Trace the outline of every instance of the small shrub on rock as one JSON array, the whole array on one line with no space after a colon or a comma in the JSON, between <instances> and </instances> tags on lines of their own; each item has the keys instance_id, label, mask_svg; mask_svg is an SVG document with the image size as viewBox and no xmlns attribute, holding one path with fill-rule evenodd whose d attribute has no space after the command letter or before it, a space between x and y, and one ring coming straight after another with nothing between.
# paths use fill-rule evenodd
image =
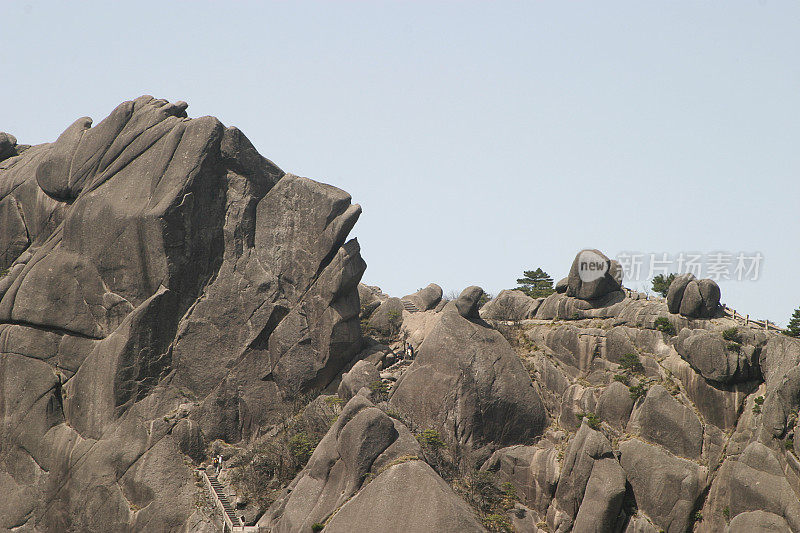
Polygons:
<instances>
[{"instance_id":1,"label":"small shrub on rock","mask_svg":"<svg viewBox=\"0 0 800 533\"><path fill-rule=\"evenodd\" d=\"M423 447L435 449L438 449L446 447L446 443L442 439L438 431L431 429L426 429L416 436L418 441Z\"/></svg>"},{"instance_id":2,"label":"small shrub on rock","mask_svg":"<svg viewBox=\"0 0 800 533\"><path fill-rule=\"evenodd\" d=\"M665 277L663 273L656 276L652 279L652 285L653 291L659 294L663 297L667 296L669 288L676 275L674 272Z\"/></svg>"},{"instance_id":3,"label":"small shrub on rock","mask_svg":"<svg viewBox=\"0 0 800 533\"><path fill-rule=\"evenodd\" d=\"M369 386L370 390L375 396L381 400L385 400L388 399L389 389L389 385L380 380L372 382Z\"/></svg>"},{"instance_id":4,"label":"small shrub on rock","mask_svg":"<svg viewBox=\"0 0 800 533\"><path fill-rule=\"evenodd\" d=\"M760 414L762 411L762 406L765 400L766 399L762 396L757 396L759 397L754 398L754 405L752 410L754 414Z\"/></svg>"},{"instance_id":5,"label":"small shrub on rock","mask_svg":"<svg viewBox=\"0 0 800 533\"><path fill-rule=\"evenodd\" d=\"M648 391L648 387L643 383L639 383L638 385L630 386L629 388L631 400L632 398L635 402L640 398L645 396Z\"/></svg>"},{"instance_id":6,"label":"small shrub on rock","mask_svg":"<svg viewBox=\"0 0 800 533\"><path fill-rule=\"evenodd\" d=\"M503 507L505 510L509 510L513 508L517 500L517 496L516 489L513 483L505 482L501 485L501 489L503 494Z\"/></svg>"},{"instance_id":7,"label":"small shrub on rock","mask_svg":"<svg viewBox=\"0 0 800 533\"><path fill-rule=\"evenodd\" d=\"M484 517L482 521L487 530L493 533L513 533L514 530L509 520L505 515L498 513L492 513Z\"/></svg>"},{"instance_id":8,"label":"small shrub on rock","mask_svg":"<svg viewBox=\"0 0 800 533\"><path fill-rule=\"evenodd\" d=\"M741 344L734 342L728 342L726 345L726 349L729 351L733 352L737 352L741 349Z\"/></svg>"},{"instance_id":9,"label":"small shrub on rock","mask_svg":"<svg viewBox=\"0 0 800 533\"><path fill-rule=\"evenodd\" d=\"M523 277L517 280L518 287L515 288L520 290L532 298L546 297L555 292L553 285L553 279L544 271L540 267L533 271L523 271Z\"/></svg>"},{"instance_id":10,"label":"small shrub on rock","mask_svg":"<svg viewBox=\"0 0 800 533\"><path fill-rule=\"evenodd\" d=\"M602 422L601 418L595 414L590 412L586 412L588 413L583 413L577 416L580 420L585 420L587 424L591 429L598 430L600 429Z\"/></svg>"},{"instance_id":11,"label":"small shrub on rock","mask_svg":"<svg viewBox=\"0 0 800 533\"><path fill-rule=\"evenodd\" d=\"M615 374L614 377L614 381L617 381L627 386L630 382L630 378L626 375L622 374Z\"/></svg>"},{"instance_id":12,"label":"small shrub on rock","mask_svg":"<svg viewBox=\"0 0 800 533\"><path fill-rule=\"evenodd\" d=\"M796 310L795 310L784 332L787 336L796 337L800 337L800 307ZM2 277L1 273L0 277Z\"/></svg>"},{"instance_id":13,"label":"small shrub on rock","mask_svg":"<svg viewBox=\"0 0 800 533\"><path fill-rule=\"evenodd\" d=\"M325 398L326 405L327 404L331 407L335 407L340 406L344 403L342 399L341 398L337 396L332 395Z\"/></svg>"},{"instance_id":14,"label":"small shrub on rock","mask_svg":"<svg viewBox=\"0 0 800 533\"><path fill-rule=\"evenodd\" d=\"M301 467L307 463L317 444L314 440L305 433L301 432L296 434L289 439L289 449L292 456Z\"/></svg>"},{"instance_id":15,"label":"small shrub on rock","mask_svg":"<svg viewBox=\"0 0 800 533\"><path fill-rule=\"evenodd\" d=\"M317 522L311 526L312 532L316 533L321 531L324 529L325 525L321 523Z\"/></svg>"},{"instance_id":16,"label":"small shrub on rock","mask_svg":"<svg viewBox=\"0 0 800 533\"><path fill-rule=\"evenodd\" d=\"M654 324L657 330L672 336L676 335L676 330L668 318L664 317L659 317L655 320Z\"/></svg>"},{"instance_id":17,"label":"small shrub on rock","mask_svg":"<svg viewBox=\"0 0 800 533\"><path fill-rule=\"evenodd\" d=\"M628 371L632 373L640 374L644 372L644 367L639 356L633 353L627 353L620 357L619 363L623 370Z\"/></svg>"},{"instance_id":18,"label":"small shrub on rock","mask_svg":"<svg viewBox=\"0 0 800 533\"><path fill-rule=\"evenodd\" d=\"M722 335L723 339L727 341L741 345L742 343L742 337L739 332L737 327L731 327L723 330Z\"/></svg>"}]
</instances>

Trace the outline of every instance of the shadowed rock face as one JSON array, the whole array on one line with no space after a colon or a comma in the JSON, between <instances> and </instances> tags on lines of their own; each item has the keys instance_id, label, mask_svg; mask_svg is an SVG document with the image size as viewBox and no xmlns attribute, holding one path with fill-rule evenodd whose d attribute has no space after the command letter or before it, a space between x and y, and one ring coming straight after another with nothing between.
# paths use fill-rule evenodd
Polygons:
<instances>
[{"instance_id":1,"label":"shadowed rock face","mask_svg":"<svg viewBox=\"0 0 800 533\"><path fill-rule=\"evenodd\" d=\"M483 291L478 287L471 287L464 290L458 299L448 303L441 312L437 322L420 347L416 359L396 385L390 403L421 426L436 428L453 441L469 445L477 449L492 443L504 445L526 443L541 433L547 422L547 416L540 397L519 359L503 336L483 323L476 323L467 318L477 315L477 302Z\"/></svg>"},{"instance_id":2,"label":"shadowed rock face","mask_svg":"<svg viewBox=\"0 0 800 533\"><path fill-rule=\"evenodd\" d=\"M11 136L3 136L0 166L0 270L9 270L0 280L0 481L0 529L24 525L46 531L90 531L182 529L191 511L194 494L191 471L181 460L186 438L237 441L276 418L284 397L326 386L348 364L361 345L357 285L365 268L356 240L346 240L361 211L344 191L286 173L258 154L240 130L224 127L215 117L187 118L186 105L145 96L122 104L94 128L87 117L74 122L55 142L22 150Z\"/></svg>"}]
</instances>

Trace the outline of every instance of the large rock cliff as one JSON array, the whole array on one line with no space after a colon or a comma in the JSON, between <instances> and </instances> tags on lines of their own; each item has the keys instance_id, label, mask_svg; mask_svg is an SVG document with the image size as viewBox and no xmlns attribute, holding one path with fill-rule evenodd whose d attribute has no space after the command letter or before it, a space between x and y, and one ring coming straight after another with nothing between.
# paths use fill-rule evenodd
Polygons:
<instances>
[{"instance_id":1,"label":"large rock cliff","mask_svg":"<svg viewBox=\"0 0 800 533\"><path fill-rule=\"evenodd\" d=\"M6 135L0 169L0 306L0 515L0 529L56 531L168 531L186 528L197 496L193 472L184 455L217 438L236 443L280 419L283 405L298 394L327 386L361 347L357 285L365 268L356 240L346 240L361 211L344 191L286 173L260 155L237 128L226 128L215 117L187 118L186 105L145 96L122 104L94 128L90 118L77 119L55 142L24 149Z\"/></svg>"}]
</instances>

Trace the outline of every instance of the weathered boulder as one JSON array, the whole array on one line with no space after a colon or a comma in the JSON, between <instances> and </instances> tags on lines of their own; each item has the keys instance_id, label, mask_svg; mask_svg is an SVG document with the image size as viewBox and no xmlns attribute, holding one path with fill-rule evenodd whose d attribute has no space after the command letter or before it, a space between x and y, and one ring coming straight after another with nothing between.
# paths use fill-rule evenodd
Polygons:
<instances>
[{"instance_id":1,"label":"weathered boulder","mask_svg":"<svg viewBox=\"0 0 800 533\"><path fill-rule=\"evenodd\" d=\"M691 318L711 318L718 312L721 292L716 282L710 279L696 279L693 274L687 273L678 276L671 282L667 295L667 303L670 313L682 315Z\"/></svg>"},{"instance_id":2,"label":"weathered boulder","mask_svg":"<svg viewBox=\"0 0 800 533\"><path fill-rule=\"evenodd\" d=\"M386 345L370 337L365 337L361 351L353 358L357 361L364 360L371 363L380 369L384 368L394 362L394 356L392 350Z\"/></svg>"},{"instance_id":3,"label":"weathered boulder","mask_svg":"<svg viewBox=\"0 0 800 533\"><path fill-rule=\"evenodd\" d=\"M5 132L0 132L0 162L10 157L17 155L16 149L17 143L17 139L12 135Z\"/></svg>"},{"instance_id":4,"label":"weathered boulder","mask_svg":"<svg viewBox=\"0 0 800 533\"><path fill-rule=\"evenodd\" d=\"M573 531L610 531L620 522L622 505L625 493L626 475L617 460L605 459L596 462L586 486L583 498L574 524Z\"/></svg>"},{"instance_id":5,"label":"weathered boulder","mask_svg":"<svg viewBox=\"0 0 800 533\"><path fill-rule=\"evenodd\" d=\"M402 297L401 300L407 300L414 304L418 310L423 311L433 309L438 305L442 298L443 294L442 288L438 284L431 283L426 287L412 294Z\"/></svg>"},{"instance_id":6,"label":"weathered boulder","mask_svg":"<svg viewBox=\"0 0 800 533\"><path fill-rule=\"evenodd\" d=\"M800 501L787 480L780 463L771 450L759 442L752 442L745 450L739 459L734 463L730 480L729 497L729 507L731 516L750 511L767 511L785 519L792 531L800 531Z\"/></svg>"},{"instance_id":7,"label":"weathered boulder","mask_svg":"<svg viewBox=\"0 0 800 533\"><path fill-rule=\"evenodd\" d=\"M534 299L519 290L503 290L493 299L488 302L481 308L479 313L482 318L496 320L522 320L534 318L537 310L544 298Z\"/></svg>"},{"instance_id":8,"label":"weathered boulder","mask_svg":"<svg viewBox=\"0 0 800 533\"><path fill-rule=\"evenodd\" d=\"M668 288L667 297L666 296L669 313L678 314L680 309L682 299L687 285L692 281L696 280L696 277L690 273L685 273L675 277Z\"/></svg>"},{"instance_id":9,"label":"weathered boulder","mask_svg":"<svg viewBox=\"0 0 800 533\"><path fill-rule=\"evenodd\" d=\"M604 389L597 402L596 413L601 419L616 428L626 428L634 403L631 397L630 389L625 385L615 380Z\"/></svg>"},{"instance_id":10,"label":"weathered boulder","mask_svg":"<svg viewBox=\"0 0 800 533\"><path fill-rule=\"evenodd\" d=\"M594 413L596 409L598 390L576 383L569 386L564 393L559 410L559 425L571 431L577 430L581 426L582 420L582 416L586 413Z\"/></svg>"},{"instance_id":11,"label":"weathered boulder","mask_svg":"<svg viewBox=\"0 0 800 533\"><path fill-rule=\"evenodd\" d=\"M662 530L653 526L653 525L646 517L634 515L630 518L626 527L623 533L660 533Z\"/></svg>"},{"instance_id":12,"label":"weathered boulder","mask_svg":"<svg viewBox=\"0 0 800 533\"><path fill-rule=\"evenodd\" d=\"M570 385L570 381L563 369L561 365L556 365L554 361L549 357L538 351L533 357L528 357L525 361L525 365L531 373L533 381L538 384L541 397L548 412L558 412L560 409L562 396L564 392Z\"/></svg>"},{"instance_id":13,"label":"weathered boulder","mask_svg":"<svg viewBox=\"0 0 800 533\"><path fill-rule=\"evenodd\" d=\"M376 382L380 382L380 374L375 365L365 360L362 360L355 363L351 370L343 375L337 392L338 396L344 401L348 401L357 394L362 387L367 387Z\"/></svg>"},{"instance_id":14,"label":"weathered boulder","mask_svg":"<svg viewBox=\"0 0 800 533\"><path fill-rule=\"evenodd\" d=\"M544 440L533 446L519 445L503 448L494 452L482 468L496 473L501 481L512 483L515 487L517 495L526 504L540 512L546 511L555 493L561 470L558 458L559 451L551 442Z\"/></svg>"},{"instance_id":15,"label":"weathered boulder","mask_svg":"<svg viewBox=\"0 0 800 533\"><path fill-rule=\"evenodd\" d=\"M634 410L627 428L628 433L640 435L643 439L663 446L675 455L692 459L699 459L701 454L703 442L703 426L699 419L692 409L680 403L661 385L656 384L650 387L643 402Z\"/></svg>"},{"instance_id":16,"label":"weathered boulder","mask_svg":"<svg viewBox=\"0 0 800 533\"><path fill-rule=\"evenodd\" d=\"M758 377L759 371L757 360L758 352L752 345L742 345L724 340L719 332L704 330L695 330L684 328L679 334L675 342L675 347L680 356L685 360L706 379L721 383L741 383Z\"/></svg>"},{"instance_id":17,"label":"weathered boulder","mask_svg":"<svg viewBox=\"0 0 800 533\"><path fill-rule=\"evenodd\" d=\"M362 306L369 305L375 302L379 303L389 298L383 293L379 287L366 285L362 283L359 283L357 288L360 302Z\"/></svg>"},{"instance_id":18,"label":"weathered boulder","mask_svg":"<svg viewBox=\"0 0 800 533\"><path fill-rule=\"evenodd\" d=\"M714 316L718 310L719 306L721 292L719 287L715 281L708 279L692 280L686 287L681 301L680 314L687 317L698 318L709 318Z\"/></svg>"},{"instance_id":19,"label":"weathered boulder","mask_svg":"<svg viewBox=\"0 0 800 533\"><path fill-rule=\"evenodd\" d=\"M758 510L741 513L733 517L725 531L728 533L791 533L792 531L785 519L775 514L764 511Z\"/></svg>"},{"instance_id":20,"label":"weathered boulder","mask_svg":"<svg viewBox=\"0 0 800 533\"><path fill-rule=\"evenodd\" d=\"M759 361L759 366L766 382L771 384L776 383L791 370L800 365L800 338L795 338L784 335L772 335L764 346L760 354Z\"/></svg>"},{"instance_id":21,"label":"weathered boulder","mask_svg":"<svg viewBox=\"0 0 800 533\"><path fill-rule=\"evenodd\" d=\"M467 289L460 299L465 304L459 307L459 301L450 302L436 318L437 322L418 349L416 359L397 383L390 400L391 405L408 416L421 426L435 428L454 441L479 447L491 443L506 445L524 443L541 433L546 424L546 415L542 402L521 362L504 337L498 332L486 326L466 319L461 312L473 310L480 290Z\"/></svg>"},{"instance_id":22,"label":"weathered boulder","mask_svg":"<svg viewBox=\"0 0 800 533\"><path fill-rule=\"evenodd\" d=\"M603 434L592 429L585 422L580 428L567 449L554 499L547 513L547 521L556 532L579 531L612 531L620 513L625 491L625 474L614 456L610 442Z\"/></svg>"},{"instance_id":23,"label":"weathered boulder","mask_svg":"<svg viewBox=\"0 0 800 533\"><path fill-rule=\"evenodd\" d=\"M562 293L554 293L544 299L537 310L535 318L544 319L564 319L597 318L617 316L627 305L625 292L621 290L614 290L594 300L585 300Z\"/></svg>"},{"instance_id":24,"label":"weathered boulder","mask_svg":"<svg viewBox=\"0 0 800 533\"><path fill-rule=\"evenodd\" d=\"M395 531L413 533L439 532L443 533L486 532L485 528L476 519L472 510L427 464L419 460L401 458L398 464L391 464L334 514L324 529L328 533L350 533L356 531L367 533L381 533Z\"/></svg>"},{"instance_id":25,"label":"weathered boulder","mask_svg":"<svg viewBox=\"0 0 800 533\"><path fill-rule=\"evenodd\" d=\"M725 385L715 382L709 381L691 367L688 362L674 352L662 360L662 365L680 380L687 397L694 405L702 416L704 421L726 431L736 426L743 401L758 385L756 381Z\"/></svg>"},{"instance_id":26,"label":"weathered boulder","mask_svg":"<svg viewBox=\"0 0 800 533\"><path fill-rule=\"evenodd\" d=\"M317 397L304 407L300 414L295 419L298 427L302 428L307 434L316 435L324 435L330 428L332 420L338 416L339 407L343 404L338 395L331 395L323 394Z\"/></svg>"},{"instance_id":27,"label":"weathered boulder","mask_svg":"<svg viewBox=\"0 0 800 533\"><path fill-rule=\"evenodd\" d=\"M579 328L571 324L567 324L543 330L541 337L534 340L538 345L542 345L546 352L565 364L580 371L588 371L591 367L593 360L599 353L602 343L603 331L595 328Z\"/></svg>"},{"instance_id":28,"label":"weathered boulder","mask_svg":"<svg viewBox=\"0 0 800 533\"><path fill-rule=\"evenodd\" d=\"M475 286L470 286L463 290L457 299L452 302L454 307L461 316L465 318L472 319L480 318L479 313L479 307L481 296L483 296L484 292L482 288Z\"/></svg>"},{"instance_id":29,"label":"weathered boulder","mask_svg":"<svg viewBox=\"0 0 800 533\"><path fill-rule=\"evenodd\" d=\"M627 354L637 353L638 351L629 333L628 329L622 326L618 326L613 328L606 333L605 348L605 358L610 361L615 363L619 363L621 357Z\"/></svg>"},{"instance_id":30,"label":"weathered boulder","mask_svg":"<svg viewBox=\"0 0 800 533\"><path fill-rule=\"evenodd\" d=\"M570 278L566 277L555 283L554 288L555 292L558 293L565 293L568 289L569 283L569 279Z\"/></svg>"},{"instance_id":31,"label":"weathered boulder","mask_svg":"<svg viewBox=\"0 0 800 533\"><path fill-rule=\"evenodd\" d=\"M634 493L638 508L649 516L655 524L668 533L684 533L692 522L692 515L697 501L705 489L708 470L693 462L673 456L659 447L645 443L637 439L631 439L620 444L620 462Z\"/></svg>"},{"instance_id":32,"label":"weathered boulder","mask_svg":"<svg viewBox=\"0 0 800 533\"><path fill-rule=\"evenodd\" d=\"M378 409L363 396L357 395L346 404L336 421L314 451L306 466L291 483L283 495L276 501L259 521L258 525L269 528L275 533L302 531L310 531L313 523L322 523L361 489L369 475L377 475L390 467L394 462L420 457L421 450L416 440L407 428ZM388 497L392 492L381 491L377 498ZM452 504L445 494L439 500ZM436 480L425 480L426 485L432 483L438 487ZM416 479L420 480L425 476L417 474Z\"/></svg>"},{"instance_id":33,"label":"weathered boulder","mask_svg":"<svg viewBox=\"0 0 800 533\"><path fill-rule=\"evenodd\" d=\"M767 342L762 351L760 358L760 366L763 370L766 383L766 389L765 400L763 404L763 419L760 433L763 441L768 443L771 438L783 438L789 429L789 422L800 406L800 367L798 363L800 359L800 339L793 338L783 335L775 335Z\"/></svg>"},{"instance_id":34,"label":"weathered boulder","mask_svg":"<svg viewBox=\"0 0 800 533\"><path fill-rule=\"evenodd\" d=\"M384 338L392 337L398 333L402 324L403 316L403 305L399 298L393 297L382 302L369 317L368 328L373 332Z\"/></svg>"},{"instance_id":35,"label":"weathered boulder","mask_svg":"<svg viewBox=\"0 0 800 533\"><path fill-rule=\"evenodd\" d=\"M572 264L568 277L566 295L585 300L596 300L621 289L620 267L617 262L611 260L598 250L594 249L584 249L577 254Z\"/></svg>"}]
</instances>

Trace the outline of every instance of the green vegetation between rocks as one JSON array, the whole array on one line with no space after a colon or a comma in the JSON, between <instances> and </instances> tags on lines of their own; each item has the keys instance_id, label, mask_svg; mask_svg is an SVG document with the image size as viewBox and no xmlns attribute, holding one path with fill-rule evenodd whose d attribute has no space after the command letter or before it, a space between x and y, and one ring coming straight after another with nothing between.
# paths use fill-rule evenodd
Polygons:
<instances>
[{"instance_id":1,"label":"green vegetation between rocks","mask_svg":"<svg viewBox=\"0 0 800 533\"><path fill-rule=\"evenodd\" d=\"M800 307L794 311L794 312L784 332L785 335L793 337L800 337Z\"/></svg>"},{"instance_id":2,"label":"green vegetation between rocks","mask_svg":"<svg viewBox=\"0 0 800 533\"><path fill-rule=\"evenodd\" d=\"M534 271L524 271L522 278L517 279L518 287L515 288L520 290L529 296L534 298L545 297L555 292L553 285L553 278L539 267Z\"/></svg>"},{"instance_id":3,"label":"green vegetation between rocks","mask_svg":"<svg viewBox=\"0 0 800 533\"><path fill-rule=\"evenodd\" d=\"M336 415L341 411L341 402L326 398L324 402L316 403L325 405L327 411L335 414L327 417L321 413L317 418L319 423L313 423L303 414L313 396L306 395L296 399L291 413L288 413L277 433L272 436L258 439L245 448L239 449L230 462L230 479L238 494L242 495L246 500L254 502L263 511L278 497L283 489L305 466L322 438L336 419Z\"/></svg>"},{"instance_id":4,"label":"green vegetation between rocks","mask_svg":"<svg viewBox=\"0 0 800 533\"><path fill-rule=\"evenodd\" d=\"M586 413L579 413L577 416L579 420L584 420L591 429L598 430L600 429L602 423L602 419L594 413L588 412Z\"/></svg>"},{"instance_id":5,"label":"green vegetation between rocks","mask_svg":"<svg viewBox=\"0 0 800 533\"><path fill-rule=\"evenodd\" d=\"M375 397L381 401L387 400L389 395L389 385L381 380L377 380L369 384L369 388Z\"/></svg>"},{"instance_id":6,"label":"green vegetation between rocks","mask_svg":"<svg viewBox=\"0 0 800 533\"><path fill-rule=\"evenodd\" d=\"M419 432L416 437L422 448L424 460L473 508L486 529L493 533L510 533L514 532L506 512L514 507L518 499L516 487L510 482L499 483L496 473L475 468L475 461L466 448L458 443L448 443L437 430L428 428ZM412 456L409 460L418 458Z\"/></svg>"},{"instance_id":7,"label":"green vegetation between rocks","mask_svg":"<svg viewBox=\"0 0 800 533\"><path fill-rule=\"evenodd\" d=\"M666 297L668 293L669 287L676 276L676 273L672 273L665 277L663 273L656 276L652 279L652 287L654 292L659 294L663 297Z\"/></svg>"},{"instance_id":8,"label":"green vegetation between rocks","mask_svg":"<svg viewBox=\"0 0 800 533\"><path fill-rule=\"evenodd\" d=\"M417 437L418 442L424 447L429 448L444 448L446 445L442 439L438 431L431 429L426 429L420 433Z\"/></svg>"},{"instance_id":9,"label":"green vegetation between rocks","mask_svg":"<svg viewBox=\"0 0 800 533\"><path fill-rule=\"evenodd\" d=\"M675 328L668 318L664 317L659 317L655 320L654 324L657 330L665 333L673 337L677 333Z\"/></svg>"},{"instance_id":10,"label":"green vegetation between rocks","mask_svg":"<svg viewBox=\"0 0 800 533\"><path fill-rule=\"evenodd\" d=\"M742 343L742 337L739 332L737 327L731 327L723 330L722 335L723 339L727 341L741 345Z\"/></svg>"},{"instance_id":11,"label":"green vegetation between rocks","mask_svg":"<svg viewBox=\"0 0 800 533\"><path fill-rule=\"evenodd\" d=\"M759 396L755 398L754 399L754 405L752 410L754 414L760 414L762 411L762 406L765 400L764 396Z\"/></svg>"},{"instance_id":12,"label":"green vegetation between rocks","mask_svg":"<svg viewBox=\"0 0 800 533\"><path fill-rule=\"evenodd\" d=\"M642 397L646 395L648 391L647 385L643 383L638 384L633 386L629 386L630 397L635 401Z\"/></svg>"},{"instance_id":13,"label":"green vegetation between rocks","mask_svg":"<svg viewBox=\"0 0 800 533\"><path fill-rule=\"evenodd\" d=\"M620 357L619 363L621 368L626 371L636 374L644 373L644 367L639 356L633 353L627 353Z\"/></svg>"}]
</instances>

